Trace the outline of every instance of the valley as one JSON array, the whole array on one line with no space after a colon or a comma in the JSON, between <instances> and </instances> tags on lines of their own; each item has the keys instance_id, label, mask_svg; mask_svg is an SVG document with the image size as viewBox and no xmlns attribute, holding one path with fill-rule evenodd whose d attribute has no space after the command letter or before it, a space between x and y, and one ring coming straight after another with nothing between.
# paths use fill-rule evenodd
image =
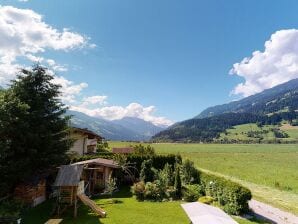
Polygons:
<instances>
[{"instance_id":1,"label":"valley","mask_svg":"<svg viewBox=\"0 0 298 224\"><path fill-rule=\"evenodd\" d=\"M252 192L254 198L263 201L287 211L298 214L298 208L297 204L298 196L298 144L192 144L170 143L157 143L152 145L158 153L164 154L167 153L178 153L184 158L192 159L197 167L224 176L240 183L249 188ZM109 142L110 147L116 147L127 146L137 143L123 142Z\"/></svg>"}]
</instances>

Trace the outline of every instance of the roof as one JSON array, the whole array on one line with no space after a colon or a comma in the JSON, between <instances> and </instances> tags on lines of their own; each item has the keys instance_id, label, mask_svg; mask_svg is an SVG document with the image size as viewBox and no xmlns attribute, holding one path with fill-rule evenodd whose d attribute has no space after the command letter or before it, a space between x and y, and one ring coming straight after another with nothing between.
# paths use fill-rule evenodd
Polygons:
<instances>
[{"instance_id":1,"label":"roof","mask_svg":"<svg viewBox=\"0 0 298 224\"><path fill-rule=\"evenodd\" d=\"M112 148L112 153L125 154L133 153L134 151L135 150L131 147L125 147L121 148Z\"/></svg>"},{"instance_id":2,"label":"roof","mask_svg":"<svg viewBox=\"0 0 298 224\"><path fill-rule=\"evenodd\" d=\"M96 158L96 159L87 160L78 162L73 164L74 165L80 165L91 164L104 166L114 168L120 168L120 166L113 160L104 159L100 158Z\"/></svg>"},{"instance_id":3,"label":"roof","mask_svg":"<svg viewBox=\"0 0 298 224\"><path fill-rule=\"evenodd\" d=\"M92 131L87 129L88 128L80 128L74 127L72 128L74 132L77 132L82 133L88 135L88 138L96 138L100 140L105 138Z\"/></svg>"},{"instance_id":4,"label":"roof","mask_svg":"<svg viewBox=\"0 0 298 224\"><path fill-rule=\"evenodd\" d=\"M198 202L191 202L193 203L189 203L183 204L181 205L193 224L211 224L209 223L216 224L237 224L237 222L235 221L227 214L222 210L216 207L215 207Z\"/></svg>"},{"instance_id":5,"label":"roof","mask_svg":"<svg viewBox=\"0 0 298 224\"><path fill-rule=\"evenodd\" d=\"M78 186L79 182L80 182L81 176L83 169L83 165L77 164L73 165L62 165L60 168L54 184L54 186Z\"/></svg>"}]
</instances>

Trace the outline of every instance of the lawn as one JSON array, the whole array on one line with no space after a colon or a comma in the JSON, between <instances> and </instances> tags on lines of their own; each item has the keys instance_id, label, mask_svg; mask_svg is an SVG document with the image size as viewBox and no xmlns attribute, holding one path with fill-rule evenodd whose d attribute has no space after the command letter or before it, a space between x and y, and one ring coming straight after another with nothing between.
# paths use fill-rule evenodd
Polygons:
<instances>
[{"instance_id":1,"label":"lawn","mask_svg":"<svg viewBox=\"0 0 298 224\"><path fill-rule=\"evenodd\" d=\"M169 202L138 202L130 193L128 187L124 187L120 192L116 193L113 197L119 203L111 203L111 200L102 198L94 199L97 204L105 210L108 214L106 218L100 218L100 219L85 206L80 204L78 211L78 216L75 220L72 216L73 212L70 208L61 218L64 220L60 224L128 224L135 223L154 224L158 223L167 224L189 224L189 220L180 205L183 202L179 201ZM44 224L50 217L50 213L52 210L52 201L48 201L28 211L24 216L23 224ZM246 224L263 223L256 221L250 221L242 219L236 217L235 219L241 224Z\"/></svg>"},{"instance_id":2,"label":"lawn","mask_svg":"<svg viewBox=\"0 0 298 224\"><path fill-rule=\"evenodd\" d=\"M297 203L298 199L298 144L177 144L164 143L160 144L152 144L158 153L180 153L183 158L188 158L195 162L196 166L225 176L239 182L248 187L252 191L255 198L292 212L298 214L298 207ZM110 147L125 146L132 144L125 142L111 142Z\"/></svg>"}]
</instances>

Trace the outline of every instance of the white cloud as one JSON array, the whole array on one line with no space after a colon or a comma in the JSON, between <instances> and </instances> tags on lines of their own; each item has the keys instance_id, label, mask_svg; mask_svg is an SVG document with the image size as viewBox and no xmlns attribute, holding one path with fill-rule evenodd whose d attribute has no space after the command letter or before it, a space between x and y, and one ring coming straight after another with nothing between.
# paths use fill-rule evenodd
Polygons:
<instances>
[{"instance_id":1,"label":"white cloud","mask_svg":"<svg viewBox=\"0 0 298 224\"><path fill-rule=\"evenodd\" d=\"M100 96L82 97L82 91L89 86L83 82L78 84L71 81L62 76L58 76L53 74L56 71L67 71L67 66L59 64L54 59L45 58L41 55L48 50L61 50L66 51L84 47L93 48L97 45L88 43L89 38L77 33L71 31L65 28L60 31L45 23L41 15L29 9L20 9L10 6L0 6L0 85L5 85L9 80L14 79L19 69L24 66L20 64L19 59L25 59L31 62L37 62L45 64L49 67L48 72L54 75L54 78L53 82L62 86L61 91L61 98L64 103L70 106L71 109L83 112L91 116L100 117L110 120L120 119L127 116L140 118L160 126L167 126L172 124L173 122L163 117L155 116L155 106L145 107L137 103L132 103L125 107L119 106L106 106L106 102L107 96Z\"/></svg>"},{"instance_id":2,"label":"white cloud","mask_svg":"<svg viewBox=\"0 0 298 224\"><path fill-rule=\"evenodd\" d=\"M77 96L79 96L80 95L82 90L88 87L88 84L83 82L84 83L75 84L71 81L61 76L55 76L53 82L53 83L61 85L61 99L64 103L69 104L76 103L77 101Z\"/></svg>"},{"instance_id":3,"label":"white cloud","mask_svg":"<svg viewBox=\"0 0 298 224\"><path fill-rule=\"evenodd\" d=\"M265 48L263 52L259 51L253 52L251 57L246 57L240 62L234 64L230 72L232 74L240 76L244 78L245 82L237 85L232 92L234 94L239 94L244 96L248 96L259 92L298 77L298 29L289 29L287 30L280 30L271 35L271 39L265 42Z\"/></svg>"},{"instance_id":4,"label":"white cloud","mask_svg":"<svg viewBox=\"0 0 298 224\"><path fill-rule=\"evenodd\" d=\"M85 106L99 104L99 105L103 105L107 103L106 100L107 100L107 96L103 96L95 95L97 96L85 97L83 100L83 105Z\"/></svg>"},{"instance_id":5,"label":"white cloud","mask_svg":"<svg viewBox=\"0 0 298 224\"><path fill-rule=\"evenodd\" d=\"M121 119L124 117L135 117L151 122L156 125L159 126L168 126L173 124L173 121L170 120L164 117L156 116L154 115L155 111L155 107L153 106L144 107L144 106L138 103L130 103L129 105L125 107L119 106L109 106L93 109L86 107L79 105L81 106L70 106L70 109L84 113L90 116L96 117L100 117L109 120L114 120Z\"/></svg>"},{"instance_id":6,"label":"white cloud","mask_svg":"<svg viewBox=\"0 0 298 224\"><path fill-rule=\"evenodd\" d=\"M60 31L45 23L41 15L29 9L19 9L12 6L0 6L0 81L0 85L5 85L10 80L14 78L19 68L23 66L17 63L19 58L24 58L36 62L40 62L46 60L42 57L35 54L46 52L47 49L68 51L77 48L87 47L89 38L77 33L71 31L65 28L61 31ZM66 67L55 63L52 68L53 70L60 71L67 71Z\"/></svg>"}]
</instances>

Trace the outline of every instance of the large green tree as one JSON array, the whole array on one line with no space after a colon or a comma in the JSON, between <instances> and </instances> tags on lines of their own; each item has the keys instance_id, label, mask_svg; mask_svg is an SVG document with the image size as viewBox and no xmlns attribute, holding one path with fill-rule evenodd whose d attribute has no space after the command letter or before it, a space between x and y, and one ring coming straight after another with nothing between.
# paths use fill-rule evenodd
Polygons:
<instances>
[{"instance_id":1,"label":"large green tree","mask_svg":"<svg viewBox=\"0 0 298 224\"><path fill-rule=\"evenodd\" d=\"M68 137L68 117L63 116L65 112L66 108L59 99L59 85L53 84L53 76L49 74L46 69L40 66L35 66L29 70L23 69L4 94L0 94L0 173L3 179L3 183L0 190L4 193L4 190L11 190L17 182L46 171L64 162L66 156L66 152L70 146L70 141Z\"/></svg>"}]
</instances>

